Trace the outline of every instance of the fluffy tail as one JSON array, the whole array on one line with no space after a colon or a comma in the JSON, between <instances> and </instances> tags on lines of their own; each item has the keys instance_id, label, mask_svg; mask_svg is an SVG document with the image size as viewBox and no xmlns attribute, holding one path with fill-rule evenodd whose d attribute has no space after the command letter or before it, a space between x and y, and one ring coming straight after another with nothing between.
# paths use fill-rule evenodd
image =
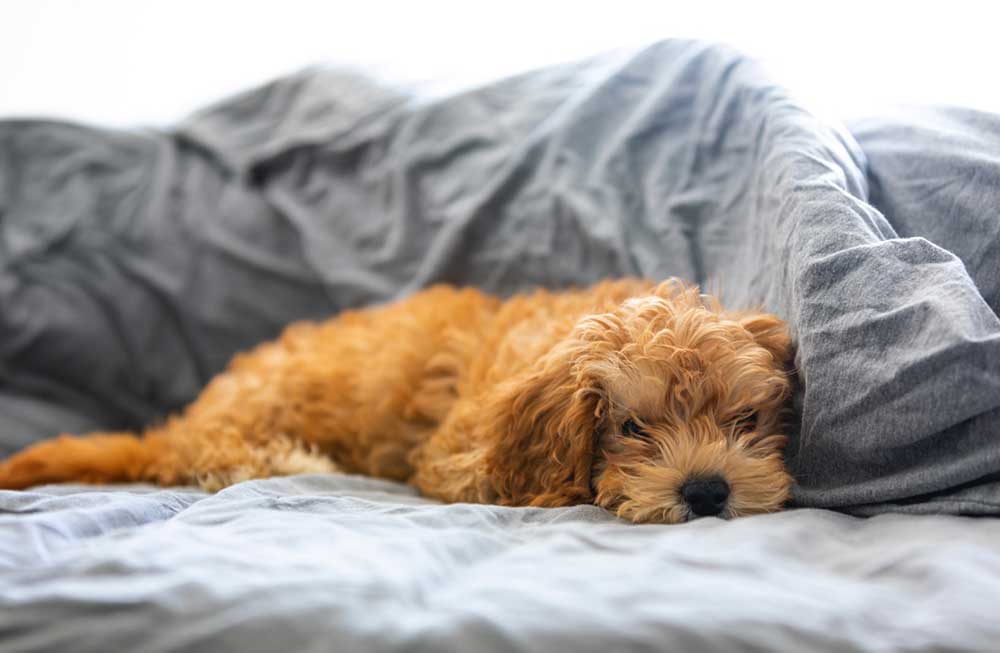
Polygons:
<instances>
[{"instance_id":1,"label":"fluffy tail","mask_svg":"<svg viewBox=\"0 0 1000 653\"><path fill-rule=\"evenodd\" d=\"M148 471L154 459L158 443L153 438L143 438L131 433L97 433L91 435L76 437L64 435L50 440L43 441L20 452L0 463L0 489L22 489L36 485L61 482L106 483L148 480Z\"/></svg>"}]
</instances>

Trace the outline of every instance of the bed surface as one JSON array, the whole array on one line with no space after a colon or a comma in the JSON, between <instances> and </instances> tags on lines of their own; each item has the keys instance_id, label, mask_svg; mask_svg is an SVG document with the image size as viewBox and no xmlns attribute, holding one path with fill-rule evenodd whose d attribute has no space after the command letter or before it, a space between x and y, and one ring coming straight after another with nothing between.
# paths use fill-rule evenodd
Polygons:
<instances>
[{"instance_id":1,"label":"bed surface","mask_svg":"<svg viewBox=\"0 0 1000 653\"><path fill-rule=\"evenodd\" d=\"M731 521L704 519L678 526L630 526L595 508L531 509L439 504L415 497L403 486L357 477L304 476L242 483L213 496L185 489L44 487L29 493L0 495L0 627L4 650L97 651L319 651L424 650L428 651L791 650L800 651L993 650L1000 635L1000 523L994 520L945 516L883 515L865 519L812 508Z\"/></svg>"},{"instance_id":2,"label":"bed surface","mask_svg":"<svg viewBox=\"0 0 1000 653\"><path fill-rule=\"evenodd\" d=\"M234 353L276 335L284 324L401 296L433 282L471 284L501 294L625 275L670 276L721 286L731 307L761 305L787 319L796 343L797 387L787 460L798 481L790 512L727 522L709 518L680 526L631 526L593 507L545 510L438 504L414 497L405 486L347 476L252 480L210 497L190 489L48 487L0 494L0 651L620 650L991 650L1000 638L1000 501L1000 117L960 109L924 108L837 126L813 116L753 62L722 46L671 41L529 73L449 98L425 100L337 70L305 70L212 106L167 132L119 131L40 121L0 122L0 456L61 431L139 428L185 405Z\"/></svg>"}]
</instances>

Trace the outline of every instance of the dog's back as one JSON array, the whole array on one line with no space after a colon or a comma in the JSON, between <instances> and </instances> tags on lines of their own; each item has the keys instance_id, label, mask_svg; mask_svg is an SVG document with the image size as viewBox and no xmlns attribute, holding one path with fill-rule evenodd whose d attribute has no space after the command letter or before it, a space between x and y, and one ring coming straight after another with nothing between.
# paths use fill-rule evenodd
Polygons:
<instances>
[{"instance_id":1,"label":"dog's back","mask_svg":"<svg viewBox=\"0 0 1000 653\"><path fill-rule=\"evenodd\" d=\"M0 464L0 488L20 488L47 482L76 481L93 482L152 481L165 485L195 483L212 490L248 478L280 474L340 470L406 481L412 476L416 449L434 433L458 399L486 392L535 362L585 314L609 310L629 297L648 291L652 284L638 280L619 280L576 291L552 292L541 290L502 301L473 289L436 286L394 303L346 312L323 323L299 323L289 326L280 338L237 356L183 413L139 434L97 433L82 437L65 436L40 443Z\"/></svg>"}]
</instances>

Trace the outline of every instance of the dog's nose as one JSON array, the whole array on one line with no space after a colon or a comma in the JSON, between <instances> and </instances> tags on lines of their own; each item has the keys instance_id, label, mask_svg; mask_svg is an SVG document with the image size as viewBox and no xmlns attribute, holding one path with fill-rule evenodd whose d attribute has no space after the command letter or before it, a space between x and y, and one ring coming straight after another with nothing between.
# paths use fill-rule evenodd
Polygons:
<instances>
[{"instance_id":1,"label":"dog's nose","mask_svg":"<svg viewBox=\"0 0 1000 653\"><path fill-rule=\"evenodd\" d=\"M729 486L724 479L716 478L688 480L681 488L681 495L694 514L700 516L713 516L721 513L729 496Z\"/></svg>"}]
</instances>

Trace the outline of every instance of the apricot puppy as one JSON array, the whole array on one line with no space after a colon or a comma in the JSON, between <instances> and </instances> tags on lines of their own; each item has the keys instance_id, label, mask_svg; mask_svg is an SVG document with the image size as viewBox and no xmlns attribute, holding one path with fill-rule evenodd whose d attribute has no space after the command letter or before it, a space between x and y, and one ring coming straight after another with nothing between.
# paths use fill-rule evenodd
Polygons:
<instances>
[{"instance_id":1,"label":"apricot puppy","mask_svg":"<svg viewBox=\"0 0 1000 653\"><path fill-rule=\"evenodd\" d=\"M707 514L730 517L780 510L792 484L781 456L783 403L790 391L785 368L791 347L784 323L770 314L724 311L716 301L674 280L659 284L627 279L603 282L585 290L518 295L504 301L475 290L437 286L393 304L344 313L326 322L292 324L279 339L237 356L185 411L142 433L101 433L43 441L0 463L0 488L19 489L43 483L151 481L162 485L195 484L212 491L246 479L299 473L343 471L409 482L425 495L446 501L543 506L595 503L631 521L676 523Z\"/></svg>"}]
</instances>

